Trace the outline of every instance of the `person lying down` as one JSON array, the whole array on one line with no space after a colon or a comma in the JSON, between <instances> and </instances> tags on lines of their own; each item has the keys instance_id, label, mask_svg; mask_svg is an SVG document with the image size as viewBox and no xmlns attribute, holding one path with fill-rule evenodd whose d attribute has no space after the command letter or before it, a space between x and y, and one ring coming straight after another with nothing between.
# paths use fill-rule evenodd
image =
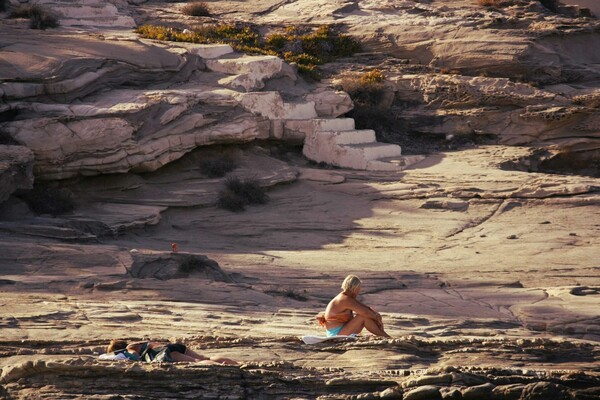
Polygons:
<instances>
[{"instance_id":1,"label":"person lying down","mask_svg":"<svg viewBox=\"0 0 600 400\"><path fill-rule=\"evenodd\" d=\"M125 340L113 339L107 347L106 353L115 357L104 357L104 359L120 359L139 360L149 362L195 362L206 365L239 365L237 361L227 358L215 356L211 357L204 356L195 352L184 345L180 343L165 343L146 341L129 343Z\"/></svg>"}]
</instances>

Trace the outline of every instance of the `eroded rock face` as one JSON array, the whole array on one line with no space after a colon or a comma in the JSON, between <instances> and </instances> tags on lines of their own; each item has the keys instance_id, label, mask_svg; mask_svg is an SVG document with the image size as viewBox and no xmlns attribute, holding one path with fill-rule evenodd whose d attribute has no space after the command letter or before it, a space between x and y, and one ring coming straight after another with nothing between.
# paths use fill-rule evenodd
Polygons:
<instances>
[{"instance_id":1,"label":"eroded rock face","mask_svg":"<svg viewBox=\"0 0 600 400\"><path fill-rule=\"evenodd\" d=\"M379 68L396 86L396 100L393 110L403 128L416 134L455 138L462 136L484 141L489 137L496 137L497 142L513 145L530 145L551 148L559 154L549 171L566 170L555 166L568 165L583 172L582 164L596 165L598 158L598 107L593 103L584 103L581 99L597 96L597 82L600 75L598 54L585 50L599 45L598 20L579 17L578 9L562 6L552 11L538 2L517 2L506 8L485 7L472 2L363 1L359 3L331 2L326 6L310 1L274 5L270 10L260 12L259 22L270 23L285 21L300 24L309 17L313 23L340 23L361 42L366 50L395 56L385 62L368 62L364 67ZM239 6L236 12L239 16L250 14ZM335 75L344 71L344 67L332 70ZM361 69L356 64L349 69ZM224 4L216 7L229 8Z\"/></svg>"},{"instance_id":2,"label":"eroded rock face","mask_svg":"<svg viewBox=\"0 0 600 400\"><path fill-rule=\"evenodd\" d=\"M260 137L268 137L268 123L263 119L248 115L240 114L228 121L220 123L214 118L206 117L201 113L188 112L186 116L169 125L171 117L168 110L164 115L165 127L141 137L139 129L136 133L136 125L143 123L134 119L132 124L124 118L98 117L81 121L61 121L62 117L25 120L6 124L5 129L12 137L32 150L36 156L35 174L40 179L63 179L83 175L94 175L116 173L153 171L179 158L200 145L207 145L219 143L240 143L253 140ZM169 111L182 112L175 107ZM140 113L139 118L143 118L145 113Z\"/></svg>"},{"instance_id":3,"label":"eroded rock face","mask_svg":"<svg viewBox=\"0 0 600 400\"><path fill-rule=\"evenodd\" d=\"M245 143L258 139L281 138L284 120L311 119L321 114L333 118L349 109L349 98L326 87L313 94L306 87L292 88L293 95L271 91L259 92L269 80L275 79L293 86L298 78L293 69L279 58L271 56L247 56L232 54L231 47L220 45L192 45L156 46L138 40L127 33L120 39L107 40L103 37L91 35L84 37L57 31L44 32L42 41L34 34L19 36L18 30L8 28L7 45L3 50L7 67L0 71L4 80L0 85L3 97L0 110L10 116L0 126L13 141L23 144L34 152L36 161L33 174L40 180L54 180L90 175L154 171L201 146L232 143ZM152 85L165 86L164 80L170 82L171 89L148 89ZM65 52L61 49L70 41L74 49ZM33 54L41 67L33 68ZM117 88L125 83L136 90ZM69 100L82 97L72 105ZM52 57L55 52L61 53L60 57Z\"/></svg>"}]
</instances>

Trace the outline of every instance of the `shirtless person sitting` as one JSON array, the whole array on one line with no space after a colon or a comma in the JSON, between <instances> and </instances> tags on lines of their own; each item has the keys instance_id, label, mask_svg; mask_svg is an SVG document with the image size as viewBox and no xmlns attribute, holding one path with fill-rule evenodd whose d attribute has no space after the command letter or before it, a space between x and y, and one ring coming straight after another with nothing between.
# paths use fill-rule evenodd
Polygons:
<instances>
[{"instance_id":1,"label":"shirtless person sitting","mask_svg":"<svg viewBox=\"0 0 600 400\"><path fill-rule=\"evenodd\" d=\"M317 317L319 324L325 327L327 331L327 336L358 334L365 328L376 336L391 337L385 332L382 319L380 314L356 299L361 289L361 280L354 275L348 275L344 280L341 286L342 292L340 293L329 302L324 314Z\"/></svg>"}]
</instances>

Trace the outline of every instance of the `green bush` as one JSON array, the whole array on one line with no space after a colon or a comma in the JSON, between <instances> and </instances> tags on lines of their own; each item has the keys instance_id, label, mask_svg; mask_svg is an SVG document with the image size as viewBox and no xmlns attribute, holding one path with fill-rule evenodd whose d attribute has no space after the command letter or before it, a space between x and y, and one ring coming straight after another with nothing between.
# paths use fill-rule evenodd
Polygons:
<instances>
[{"instance_id":1,"label":"green bush","mask_svg":"<svg viewBox=\"0 0 600 400\"><path fill-rule=\"evenodd\" d=\"M269 198L264 189L254 180L240 180L238 177L227 179L225 183L225 188L220 191L217 205L221 208L236 212L243 211L246 205L253 204L264 204L268 202Z\"/></svg>"},{"instance_id":2,"label":"green bush","mask_svg":"<svg viewBox=\"0 0 600 400\"><path fill-rule=\"evenodd\" d=\"M223 177L227 173L235 169L237 166L234 160L227 156L220 158L211 158L205 159L201 161L199 166L202 173L210 178Z\"/></svg>"},{"instance_id":3,"label":"green bush","mask_svg":"<svg viewBox=\"0 0 600 400\"><path fill-rule=\"evenodd\" d=\"M200 17L211 17L210 11L208 5L204 2L194 2L186 5L182 8L182 13L186 15Z\"/></svg>"},{"instance_id":4,"label":"green bush","mask_svg":"<svg viewBox=\"0 0 600 400\"><path fill-rule=\"evenodd\" d=\"M42 185L36 185L33 189L19 196L23 199L32 211L38 214L45 214L58 215L67 213L71 211L75 208L75 203L71 192L67 189L53 187Z\"/></svg>"}]
</instances>

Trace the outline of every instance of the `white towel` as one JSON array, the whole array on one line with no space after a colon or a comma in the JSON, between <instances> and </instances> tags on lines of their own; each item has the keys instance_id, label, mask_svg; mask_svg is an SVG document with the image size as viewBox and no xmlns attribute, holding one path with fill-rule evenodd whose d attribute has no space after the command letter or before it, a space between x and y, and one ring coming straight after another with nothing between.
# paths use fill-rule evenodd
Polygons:
<instances>
[{"instance_id":1,"label":"white towel","mask_svg":"<svg viewBox=\"0 0 600 400\"><path fill-rule=\"evenodd\" d=\"M116 354L112 353L105 353L107 354L102 354L97 357L101 360L105 360L116 361L125 360L129 359L124 355L126 354L120 353Z\"/></svg>"}]
</instances>

